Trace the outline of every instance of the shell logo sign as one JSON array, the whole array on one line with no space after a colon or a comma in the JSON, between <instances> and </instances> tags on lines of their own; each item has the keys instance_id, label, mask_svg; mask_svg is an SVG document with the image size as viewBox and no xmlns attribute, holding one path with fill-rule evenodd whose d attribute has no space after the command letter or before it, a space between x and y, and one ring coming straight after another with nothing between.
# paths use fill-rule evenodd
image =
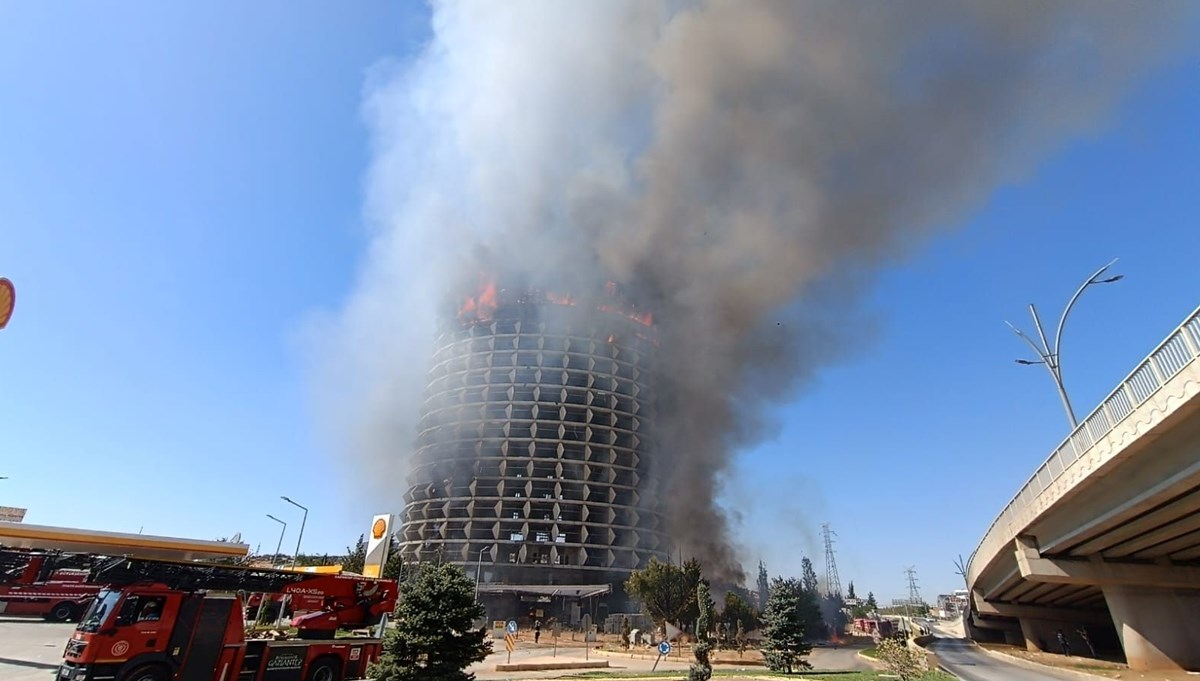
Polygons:
<instances>
[{"instance_id":1,"label":"shell logo sign","mask_svg":"<svg viewBox=\"0 0 1200 681\"><path fill-rule=\"evenodd\" d=\"M389 514L374 515L370 530L370 539L368 543L363 569L363 575L369 577L381 577L382 570L387 561L391 543L391 531L393 515Z\"/></svg>"},{"instance_id":2,"label":"shell logo sign","mask_svg":"<svg viewBox=\"0 0 1200 681\"><path fill-rule=\"evenodd\" d=\"M15 303L15 289L11 281L6 278L0 277L0 329L4 329L12 315Z\"/></svg>"}]
</instances>

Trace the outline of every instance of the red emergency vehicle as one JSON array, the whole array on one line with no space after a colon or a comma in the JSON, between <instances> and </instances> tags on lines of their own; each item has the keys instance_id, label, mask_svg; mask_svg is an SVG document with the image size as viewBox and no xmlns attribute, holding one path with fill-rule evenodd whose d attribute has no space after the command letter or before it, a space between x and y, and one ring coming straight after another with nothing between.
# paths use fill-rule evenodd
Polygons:
<instances>
[{"instance_id":1,"label":"red emergency vehicle","mask_svg":"<svg viewBox=\"0 0 1200 681\"><path fill-rule=\"evenodd\" d=\"M0 549L0 615L40 617L52 621L77 620L100 590L102 585L87 582L89 570L97 559L93 556L34 550L12 549Z\"/></svg>"},{"instance_id":2,"label":"red emergency vehicle","mask_svg":"<svg viewBox=\"0 0 1200 681\"><path fill-rule=\"evenodd\" d=\"M397 582L346 574L326 575L222 565L120 558L108 560L90 571L90 581L107 584L83 615L64 652L64 660L57 672L58 681L287 681L340 681L364 676L367 665L379 656L381 639L369 636L334 638L335 631L374 625L396 605ZM291 622L298 632L298 638L254 638L246 633L243 596L248 593L289 594L299 614Z\"/></svg>"}]
</instances>

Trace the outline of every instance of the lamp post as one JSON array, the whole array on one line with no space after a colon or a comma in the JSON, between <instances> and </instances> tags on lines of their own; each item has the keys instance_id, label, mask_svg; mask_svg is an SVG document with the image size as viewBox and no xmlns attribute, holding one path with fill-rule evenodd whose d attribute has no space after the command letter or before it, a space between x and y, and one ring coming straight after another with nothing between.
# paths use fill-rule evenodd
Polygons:
<instances>
[{"instance_id":1,"label":"lamp post","mask_svg":"<svg viewBox=\"0 0 1200 681\"><path fill-rule=\"evenodd\" d=\"M282 542L286 531L287 523L270 514L266 514L268 518L282 525L281 533L277 544L277 548L272 560L279 558L280 554Z\"/></svg>"},{"instance_id":2,"label":"lamp post","mask_svg":"<svg viewBox=\"0 0 1200 681\"><path fill-rule=\"evenodd\" d=\"M491 549L489 548L480 549L477 561L477 571L475 583L475 602L478 603L479 599L478 597L479 591L482 557L484 553Z\"/></svg>"},{"instance_id":3,"label":"lamp post","mask_svg":"<svg viewBox=\"0 0 1200 681\"><path fill-rule=\"evenodd\" d=\"M293 570L296 566L298 559L303 533L305 527L308 510L306 507L292 500L286 496L281 496L282 500L303 510L302 522L292 563L292 568Z\"/></svg>"},{"instance_id":4,"label":"lamp post","mask_svg":"<svg viewBox=\"0 0 1200 681\"><path fill-rule=\"evenodd\" d=\"M1030 304L1029 309L1041 342L1040 346L1032 339L1012 324L1006 321L1011 330L1032 348L1041 360L1030 360L1016 359L1017 364L1028 365L1044 364L1054 381L1073 431L1079 426L1063 383L1061 371L1060 354L1061 342L1064 326L1069 314L1084 291L1093 285L1113 283L1122 279L1124 275L1117 275L1104 278L1100 278L1118 259L1114 259L1091 275L1076 291L1070 299L1060 317L1052 346L1048 342L1035 306Z\"/></svg>"}]
</instances>

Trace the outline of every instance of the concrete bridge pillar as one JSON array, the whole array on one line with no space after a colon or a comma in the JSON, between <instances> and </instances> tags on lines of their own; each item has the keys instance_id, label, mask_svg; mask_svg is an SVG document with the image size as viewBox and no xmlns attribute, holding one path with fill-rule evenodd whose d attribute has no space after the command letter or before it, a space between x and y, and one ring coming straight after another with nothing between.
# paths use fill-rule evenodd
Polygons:
<instances>
[{"instance_id":1,"label":"concrete bridge pillar","mask_svg":"<svg viewBox=\"0 0 1200 681\"><path fill-rule=\"evenodd\" d=\"M1119 585L1101 587L1131 670L1177 670L1200 671L1200 593L1200 589L1190 589Z\"/></svg>"}]
</instances>

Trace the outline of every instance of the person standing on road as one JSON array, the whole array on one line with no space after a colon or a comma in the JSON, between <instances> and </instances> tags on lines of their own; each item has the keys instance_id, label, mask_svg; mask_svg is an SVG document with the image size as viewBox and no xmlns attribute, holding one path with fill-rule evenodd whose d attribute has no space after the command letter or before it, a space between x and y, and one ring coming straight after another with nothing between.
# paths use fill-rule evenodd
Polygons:
<instances>
[{"instance_id":1,"label":"person standing on road","mask_svg":"<svg viewBox=\"0 0 1200 681\"><path fill-rule=\"evenodd\" d=\"M1091 657L1096 658L1097 656L1095 649L1091 641L1086 627L1083 627L1076 631L1080 636L1089 650Z\"/></svg>"},{"instance_id":2,"label":"person standing on road","mask_svg":"<svg viewBox=\"0 0 1200 681\"><path fill-rule=\"evenodd\" d=\"M535 621L534 628L534 639L536 645L539 641L541 632L541 623L540 619Z\"/></svg>"},{"instance_id":3,"label":"person standing on road","mask_svg":"<svg viewBox=\"0 0 1200 681\"><path fill-rule=\"evenodd\" d=\"M1057 630L1057 639L1061 648L1063 656L1071 657L1070 646L1062 629Z\"/></svg>"}]
</instances>

